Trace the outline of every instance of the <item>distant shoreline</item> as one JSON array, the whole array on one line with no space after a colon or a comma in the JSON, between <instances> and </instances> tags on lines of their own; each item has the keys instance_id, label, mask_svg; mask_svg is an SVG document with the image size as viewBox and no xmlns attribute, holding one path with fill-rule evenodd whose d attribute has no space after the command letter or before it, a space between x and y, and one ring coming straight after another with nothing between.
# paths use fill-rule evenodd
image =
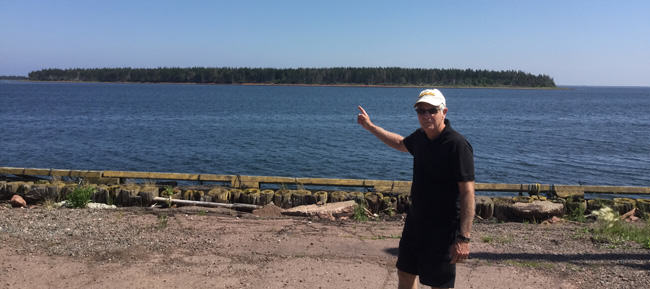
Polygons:
<instances>
[{"instance_id":1,"label":"distant shoreline","mask_svg":"<svg viewBox=\"0 0 650 289\"><path fill-rule=\"evenodd\" d=\"M379 88L433 88L456 89L503 89L526 90L561 90L572 89L565 87L548 87L504 86L460 86L430 85L378 85L356 84L289 84L267 83L230 83L226 84L222 83L206 83L184 82L146 82L98 81L82 81L54 80L50 81L46 80L32 80L26 79L24 80L11 80L15 81L51 83L94 83L117 84L171 84L194 85L212 85L225 86L229 85L240 86L276 86L299 87L356 87Z\"/></svg>"}]
</instances>

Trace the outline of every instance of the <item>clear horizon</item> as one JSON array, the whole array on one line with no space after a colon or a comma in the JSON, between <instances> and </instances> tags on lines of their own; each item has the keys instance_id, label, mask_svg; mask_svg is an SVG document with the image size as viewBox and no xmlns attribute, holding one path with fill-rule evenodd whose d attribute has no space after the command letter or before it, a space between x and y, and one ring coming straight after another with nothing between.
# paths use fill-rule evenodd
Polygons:
<instances>
[{"instance_id":1,"label":"clear horizon","mask_svg":"<svg viewBox=\"0 0 650 289\"><path fill-rule=\"evenodd\" d=\"M520 70L528 73L550 75L558 86L650 86L650 16L650 2L642 1L609 2L605 1L547 1L540 3L524 1L476 1L470 4L436 1L332 1L315 3L299 1L264 2L196 1L180 4L174 1L67 1L42 3L38 1L0 1L0 24L3 28L0 50L0 75L26 75L31 71L47 68L91 68L114 67L150 68L163 67L266 67L275 68L318 67L362 67L447 68L486 70Z\"/></svg>"}]
</instances>

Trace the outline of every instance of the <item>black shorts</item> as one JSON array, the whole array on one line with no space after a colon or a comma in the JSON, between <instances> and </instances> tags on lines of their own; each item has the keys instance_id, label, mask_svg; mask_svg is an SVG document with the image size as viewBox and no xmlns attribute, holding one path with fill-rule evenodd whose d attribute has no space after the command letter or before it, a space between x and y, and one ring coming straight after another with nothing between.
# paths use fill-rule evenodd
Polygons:
<instances>
[{"instance_id":1,"label":"black shorts","mask_svg":"<svg viewBox=\"0 0 650 289\"><path fill-rule=\"evenodd\" d=\"M400 240L399 247L398 258L396 266L398 270L408 273L419 276L420 283L430 286L442 288L453 288L455 284L456 267L455 264L451 264L451 258L449 250L454 240L456 229L438 228L433 230L428 226L424 226L409 222L408 217Z\"/></svg>"}]
</instances>

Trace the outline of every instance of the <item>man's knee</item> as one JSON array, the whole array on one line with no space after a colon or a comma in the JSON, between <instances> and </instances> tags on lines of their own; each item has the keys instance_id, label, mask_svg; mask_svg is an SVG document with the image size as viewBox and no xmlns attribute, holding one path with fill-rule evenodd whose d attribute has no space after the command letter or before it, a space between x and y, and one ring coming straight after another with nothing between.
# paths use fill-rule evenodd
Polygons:
<instances>
[{"instance_id":1,"label":"man's knee","mask_svg":"<svg viewBox=\"0 0 650 289\"><path fill-rule=\"evenodd\" d=\"M398 289L416 289L417 285L416 281L417 275L412 274L402 271L398 269L397 271L398 277Z\"/></svg>"}]
</instances>

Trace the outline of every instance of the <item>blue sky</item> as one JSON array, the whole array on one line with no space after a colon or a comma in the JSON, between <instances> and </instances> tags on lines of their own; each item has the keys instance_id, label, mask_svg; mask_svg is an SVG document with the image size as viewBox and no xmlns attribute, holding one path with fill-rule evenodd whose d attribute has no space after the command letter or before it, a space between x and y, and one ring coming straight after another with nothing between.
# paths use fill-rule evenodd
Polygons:
<instances>
[{"instance_id":1,"label":"blue sky","mask_svg":"<svg viewBox=\"0 0 650 289\"><path fill-rule=\"evenodd\" d=\"M388 66L430 68L462 68L501 70L520 70L536 74L548 74L560 85L625 85L650 86L650 1L522 1L404 1L281 1L56 1L0 0L0 75L25 75L31 71L44 68L137 67L290 67Z\"/></svg>"}]
</instances>

